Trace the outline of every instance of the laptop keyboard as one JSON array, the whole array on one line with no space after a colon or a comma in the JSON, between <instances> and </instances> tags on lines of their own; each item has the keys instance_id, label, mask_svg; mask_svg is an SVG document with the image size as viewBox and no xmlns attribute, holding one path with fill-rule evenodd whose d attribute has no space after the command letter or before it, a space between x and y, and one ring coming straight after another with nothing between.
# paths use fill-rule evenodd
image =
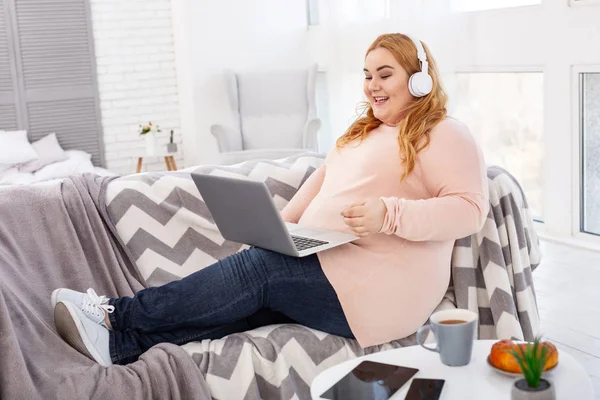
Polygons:
<instances>
[{"instance_id":1,"label":"laptop keyboard","mask_svg":"<svg viewBox=\"0 0 600 400\"><path fill-rule=\"evenodd\" d=\"M329 242L312 239L303 237L295 236L291 235L292 239L297 250L298 251L306 250L307 249L326 244L330 243Z\"/></svg>"}]
</instances>

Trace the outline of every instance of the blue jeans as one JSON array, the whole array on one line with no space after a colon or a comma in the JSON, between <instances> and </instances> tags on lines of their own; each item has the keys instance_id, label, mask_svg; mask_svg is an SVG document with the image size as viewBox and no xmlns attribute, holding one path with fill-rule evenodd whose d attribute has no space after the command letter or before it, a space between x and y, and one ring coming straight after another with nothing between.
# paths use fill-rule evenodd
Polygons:
<instances>
[{"instance_id":1,"label":"blue jeans","mask_svg":"<svg viewBox=\"0 0 600 400\"><path fill-rule=\"evenodd\" d=\"M281 323L296 323L325 332L349 338L354 337L350 329L336 294L322 270L317 255L300 258L288 256L258 248L252 247L222 260L182 279L162 286L140 290L133 298L127 297L109 300L116 310L108 315L113 329L110 334L110 350L112 361L116 364L125 364L133 362L144 352L155 344L167 342L179 345L205 339L218 339L230 334L240 332L267 325Z\"/></svg>"}]
</instances>

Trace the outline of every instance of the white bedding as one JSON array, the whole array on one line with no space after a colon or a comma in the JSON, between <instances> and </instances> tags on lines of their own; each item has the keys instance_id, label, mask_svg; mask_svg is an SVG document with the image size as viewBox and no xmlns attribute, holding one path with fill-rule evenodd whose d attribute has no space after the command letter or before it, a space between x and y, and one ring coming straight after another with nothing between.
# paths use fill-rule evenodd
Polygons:
<instances>
[{"instance_id":1,"label":"white bedding","mask_svg":"<svg viewBox=\"0 0 600 400\"><path fill-rule=\"evenodd\" d=\"M0 186L25 185L43 182L49 182L62 179L71 175L76 175L89 172L104 176L111 176L117 175L103 168L93 166L91 162L91 155L82 151L70 150L65 152L68 157L64 160L51 163L32 173L20 170L18 166L14 166L5 171L0 174Z\"/></svg>"},{"instance_id":2,"label":"white bedding","mask_svg":"<svg viewBox=\"0 0 600 400\"><path fill-rule=\"evenodd\" d=\"M25 185L60 180L72 175L78 175L86 173L95 173L103 176L115 174L103 168L96 167L91 163L92 155L82 150L64 150L60 145L55 133L51 133L32 143L29 143L26 131L0 131L0 187L19 185Z\"/></svg>"},{"instance_id":3,"label":"white bedding","mask_svg":"<svg viewBox=\"0 0 600 400\"><path fill-rule=\"evenodd\" d=\"M68 176L74 174L67 174L63 176L46 179L36 179L35 173L28 173L15 171L12 169L0 174L0 187L3 187L17 185L25 185L43 182L48 182L61 180ZM102 176L115 176L116 174L106 169L99 167L94 167L89 171L84 172L92 172Z\"/></svg>"}]
</instances>

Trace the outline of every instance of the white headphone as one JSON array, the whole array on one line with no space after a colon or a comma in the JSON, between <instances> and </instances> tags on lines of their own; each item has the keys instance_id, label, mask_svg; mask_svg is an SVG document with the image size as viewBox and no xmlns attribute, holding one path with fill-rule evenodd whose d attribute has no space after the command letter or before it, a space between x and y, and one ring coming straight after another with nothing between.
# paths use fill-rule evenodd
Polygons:
<instances>
[{"instance_id":1,"label":"white headphone","mask_svg":"<svg viewBox=\"0 0 600 400\"><path fill-rule=\"evenodd\" d=\"M408 87L411 94L416 97L421 97L425 96L431 92L433 85L432 77L428 73L428 64L425 51L420 41L406 34L412 41L417 49L417 55L421 65L421 71L413 74L409 77Z\"/></svg>"}]
</instances>

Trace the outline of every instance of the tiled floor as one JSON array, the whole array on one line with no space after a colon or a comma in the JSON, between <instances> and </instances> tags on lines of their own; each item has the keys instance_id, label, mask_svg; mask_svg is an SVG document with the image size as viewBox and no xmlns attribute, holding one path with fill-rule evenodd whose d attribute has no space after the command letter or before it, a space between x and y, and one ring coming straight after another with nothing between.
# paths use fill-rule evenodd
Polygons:
<instances>
[{"instance_id":1,"label":"tiled floor","mask_svg":"<svg viewBox=\"0 0 600 400\"><path fill-rule=\"evenodd\" d=\"M585 367L592 380L595 392L595 399L600 400L600 313L598 309L600 305L600 252L585 250L546 241L542 241L543 260L533 275L540 313L543 336L556 344L558 349L569 353Z\"/></svg>"}]
</instances>

